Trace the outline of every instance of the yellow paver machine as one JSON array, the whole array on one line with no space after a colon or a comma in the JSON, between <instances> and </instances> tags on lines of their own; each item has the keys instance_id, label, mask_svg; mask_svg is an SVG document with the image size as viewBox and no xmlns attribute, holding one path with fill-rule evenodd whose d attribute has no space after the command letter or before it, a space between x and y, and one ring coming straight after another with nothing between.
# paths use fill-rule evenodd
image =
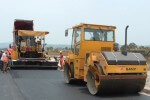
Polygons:
<instances>
[{"instance_id":1,"label":"yellow paver machine","mask_svg":"<svg viewBox=\"0 0 150 100\"><path fill-rule=\"evenodd\" d=\"M14 24L13 39L13 44L12 49L13 47L12 57L12 61L10 66L13 67L44 67L48 67L52 68L57 69L58 63L56 60L52 61L47 57L45 53L45 49L44 49L46 44L45 41L45 36L50 32L44 31L34 31L33 28L33 20L15 20Z\"/></svg>"},{"instance_id":2,"label":"yellow paver machine","mask_svg":"<svg viewBox=\"0 0 150 100\"><path fill-rule=\"evenodd\" d=\"M74 82L74 80L82 80L86 82L87 83L87 87L90 93L94 95L100 94L103 93L135 93L139 92L144 88L147 76L148 66L144 57L139 53L133 53L127 52L126 48L124 51L118 51L118 45L115 41L115 31L116 27L114 26L99 25L91 24L81 24L71 28L73 31L72 38L72 42L71 46L72 50L67 54L64 70L64 76L65 82L70 84ZM126 27L126 31L125 46L126 47L127 43L127 28L129 27ZM69 29L68 28L65 32L66 37L68 35L68 31Z\"/></svg>"}]
</instances>

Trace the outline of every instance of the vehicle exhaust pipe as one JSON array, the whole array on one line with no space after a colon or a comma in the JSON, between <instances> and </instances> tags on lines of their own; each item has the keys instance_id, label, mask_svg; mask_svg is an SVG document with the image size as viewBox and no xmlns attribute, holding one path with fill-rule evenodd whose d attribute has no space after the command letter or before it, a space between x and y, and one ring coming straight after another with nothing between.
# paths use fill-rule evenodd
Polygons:
<instances>
[{"instance_id":1,"label":"vehicle exhaust pipe","mask_svg":"<svg viewBox=\"0 0 150 100\"><path fill-rule=\"evenodd\" d=\"M127 31L129 27L129 25L127 25L125 29L125 46L124 44L125 47L122 53L122 54L127 55Z\"/></svg>"},{"instance_id":2,"label":"vehicle exhaust pipe","mask_svg":"<svg viewBox=\"0 0 150 100\"><path fill-rule=\"evenodd\" d=\"M127 51L127 31L129 27L129 25L127 25L125 31L125 51Z\"/></svg>"}]
</instances>

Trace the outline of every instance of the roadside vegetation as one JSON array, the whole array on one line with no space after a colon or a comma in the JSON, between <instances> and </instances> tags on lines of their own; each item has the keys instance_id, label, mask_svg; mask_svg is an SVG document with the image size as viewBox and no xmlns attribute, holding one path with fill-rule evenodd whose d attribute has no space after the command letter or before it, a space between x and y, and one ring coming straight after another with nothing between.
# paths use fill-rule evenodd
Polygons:
<instances>
[{"instance_id":1,"label":"roadside vegetation","mask_svg":"<svg viewBox=\"0 0 150 100\"><path fill-rule=\"evenodd\" d=\"M139 46L134 43L129 43L131 44L127 45L127 48L128 52L137 52L143 54L146 59L147 59L147 62L150 66L150 46ZM66 47L62 47L58 48L60 47L55 48L51 46L49 47L47 47L46 50L47 51L49 55L55 56L59 56L59 52L62 51L63 51L63 55L66 56L67 54L71 49L72 48ZM124 45L120 46L119 45L120 50L124 50L125 46L124 48ZM1 48L0 50L7 50L7 48Z\"/></svg>"},{"instance_id":2,"label":"roadside vegetation","mask_svg":"<svg viewBox=\"0 0 150 100\"><path fill-rule=\"evenodd\" d=\"M139 46L134 43L130 43L127 47L127 51L132 52L137 52L143 54L143 55L147 60L147 61L149 64L150 66L150 46ZM124 45L120 47L120 50L124 50L125 46L124 48Z\"/></svg>"},{"instance_id":3,"label":"roadside vegetation","mask_svg":"<svg viewBox=\"0 0 150 100\"><path fill-rule=\"evenodd\" d=\"M146 58L148 63L150 64L150 46L139 46L134 43L130 43L127 47L127 51L130 52L137 52L143 54L145 58ZM59 55L59 52L62 51L63 51L64 56L66 56L68 51L72 49L67 47L61 48L59 48L47 47L47 52L48 50L49 54L54 55ZM124 50L125 46L124 48L124 45L123 45L119 47L121 49L119 50Z\"/></svg>"}]
</instances>

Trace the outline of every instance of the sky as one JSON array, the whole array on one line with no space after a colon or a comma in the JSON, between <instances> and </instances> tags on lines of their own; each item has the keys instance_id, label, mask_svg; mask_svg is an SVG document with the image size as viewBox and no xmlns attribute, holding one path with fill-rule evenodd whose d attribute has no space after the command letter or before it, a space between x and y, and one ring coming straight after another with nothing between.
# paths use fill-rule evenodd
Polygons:
<instances>
[{"instance_id":1,"label":"sky","mask_svg":"<svg viewBox=\"0 0 150 100\"><path fill-rule=\"evenodd\" d=\"M0 43L5 43L12 42L13 39L12 36L13 27L14 19L19 19L34 20L34 29L37 30L49 31L50 33L46 38L47 45L48 44L71 44L71 34L69 37L65 37L65 29L81 23L99 24L104 25L113 25L117 27L116 32L116 42L120 44L124 44L124 33L126 25L130 25L128 32L128 43L134 42L138 45L150 45L150 0L0 0Z\"/></svg>"}]
</instances>

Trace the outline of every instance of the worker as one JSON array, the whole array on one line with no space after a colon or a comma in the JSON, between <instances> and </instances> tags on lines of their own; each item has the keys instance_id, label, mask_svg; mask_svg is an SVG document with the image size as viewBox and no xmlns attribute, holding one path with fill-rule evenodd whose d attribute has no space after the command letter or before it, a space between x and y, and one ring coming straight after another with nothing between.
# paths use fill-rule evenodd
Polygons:
<instances>
[{"instance_id":1,"label":"worker","mask_svg":"<svg viewBox=\"0 0 150 100\"><path fill-rule=\"evenodd\" d=\"M3 72L7 72L8 71L8 67L9 55L7 51L5 51L2 55L1 59L3 62Z\"/></svg>"},{"instance_id":2,"label":"worker","mask_svg":"<svg viewBox=\"0 0 150 100\"><path fill-rule=\"evenodd\" d=\"M64 58L61 50L60 53L60 70L63 71L64 69Z\"/></svg>"},{"instance_id":3,"label":"worker","mask_svg":"<svg viewBox=\"0 0 150 100\"><path fill-rule=\"evenodd\" d=\"M2 49L0 52L0 68L2 71L3 67L3 61L1 59L2 56L4 51Z\"/></svg>"},{"instance_id":4,"label":"worker","mask_svg":"<svg viewBox=\"0 0 150 100\"><path fill-rule=\"evenodd\" d=\"M8 65L12 65L11 59L12 59L13 50L10 44L8 50L7 48L8 54ZM7 68L10 69L10 67Z\"/></svg>"},{"instance_id":5,"label":"worker","mask_svg":"<svg viewBox=\"0 0 150 100\"><path fill-rule=\"evenodd\" d=\"M8 49L7 49L10 56L12 55L13 50L10 44Z\"/></svg>"},{"instance_id":6,"label":"worker","mask_svg":"<svg viewBox=\"0 0 150 100\"><path fill-rule=\"evenodd\" d=\"M47 60L51 60L51 59L48 54L48 52L46 52L44 56L46 59Z\"/></svg>"},{"instance_id":7,"label":"worker","mask_svg":"<svg viewBox=\"0 0 150 100\"><path fill-rule=\"evenodd\" d=\"M100 41L100 37L99 33L95 32L93 34L93 40L98 41Z\"/></svg>"}]
</instances>

